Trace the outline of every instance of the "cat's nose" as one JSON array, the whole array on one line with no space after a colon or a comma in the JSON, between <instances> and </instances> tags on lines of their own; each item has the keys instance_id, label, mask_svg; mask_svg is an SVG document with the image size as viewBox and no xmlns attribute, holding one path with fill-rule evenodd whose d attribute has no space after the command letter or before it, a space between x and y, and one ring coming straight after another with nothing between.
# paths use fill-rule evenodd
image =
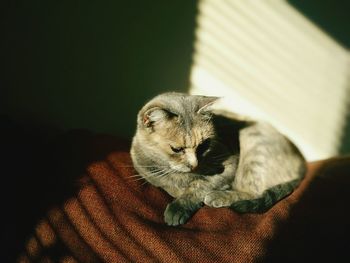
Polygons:
<instances>
[{"instance_id":1,"label":"cat's nose","mask_svg":"<svg viewBox=\"0 0 350 263\"><path fill-rule=\"evenodd\" d=\"M198 165L198 161L197 160L193 160L189 163L188 164L188 165L191 170L191 171L195 171L197 169Z\"/></svg>"},{"instance_id":2,"label":"cat's nose","mask_svg":"<svg viewBox=\"0 0 350 263\"><path fill-rule=\"evenodd\" d=\"M194 166L190 166L191 172L195 172L194 173L198 171L197 167L198 169L198 165Z\"/></svg>"},{"instance_id":3,"label":"cat's nose","mask_svg":"<svg viewBox=\"0 0 350 263\"><path fill-rule=\"evenodd\" d=\"M198 164L198 161L194 152L189 152L188 150L187 155L187 166L191 169L189 170L193 171L197 168Z\"/></svg>"}]
</instances>

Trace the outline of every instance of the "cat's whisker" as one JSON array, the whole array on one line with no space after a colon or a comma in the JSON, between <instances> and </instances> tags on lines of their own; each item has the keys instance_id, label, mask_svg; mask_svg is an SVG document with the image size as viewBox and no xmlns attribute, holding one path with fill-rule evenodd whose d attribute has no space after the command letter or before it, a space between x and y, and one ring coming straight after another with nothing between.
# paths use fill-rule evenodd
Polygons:
<instances>
[{"instance_id":1,"label":"cat's whisker","mask_svg":"<svg viewBox=\"0 0 350 263\"><path fill-rule=\"evenodd\" d=\"M170 174L173 174L175 171L170 170L166 169L161 169L163 170L154 171L156 172L151 172L151 173L147 175L147 178L160 178L166 176ZM148 183L148 182L145 177L139 176L142 178L138 178L133 181L145 180L145 182L141 184L141 186L147 183ZM137 176L136 174L135 177Z\"/></svg>"},{"instance_id":2,"label":"cat's whisker","mask_svg":"<svg viewBox=\"0 0 350 263\"><path fill-rule=\"evenodd\" d=\"M158 178L163 177L169 174L173 173L173 171L171 170L166 169L162 169L162 170L152 173L147 176L150 178Z\"/></svg>"},{"instance_id":3,"label":"cat's whisker","mask_svg":"<svg viewBox=\"0 0 350 263\"><path fill-rule=\"evenodd\" d=\"M137 174L133 175L127 177L129 178L142 177L141 175Z\"/></svg>"},{"instance_id":4,"label":"cat's whisker","mask_svg":"<svg viewBox=\"0 0 350 263\"><path fill-rule=\"evenodd\" d=\"M154 167L154 165L137 165L134 167ZM166 167L166 165L157 165L157 167Z\"/></svg>"},{"instance_id":5,"label":"cat's whisker","mask_svg":"<svg viewBox=\"0 0 350 263\"><path fill-rule=\"evenodd\" d=\"M157 176L157 178L164 177L168 175L172 174L176 171L169 170L167 171L166 172L162 174Z\"/></svg>"},{"instance_id":6,"label":"cat's whisker","mask_svg":"<svg viewBox=\"0 0 350 263\"><path fill-rule=\"evenodd\" d=\"M160 178L165 176L169 174L171 172L165 172L163 173L162 173L158 175L154 176L154 178Z\"/></svg>"},{"instance_id":7,"label":"cat's whisker","mask_svg":"<svg viewBox=\"0 0 350 263\"><path fill-rule=\"evenodd\" d=\"M150 168L154 167L154 165L152 166L153 165L147 166L141 166L127 165L119 166L113 165L113 167L120 168ZM157 166L161 168L166 168L166 166Z\"/></svg>"},{"instance_id":8,"label":"cat's whisker","mask_svg":"<svg viewBox=\"0 0 350 263\"><path fill-rule=\"evenodd\" d=\"M134 167L147 168L154 167L154 165L148 165L150 166L144 165L146 166L136 165L138 166L134 165L136 166L131 166L129 167ZM168 166L163 165L165 166L161 166L157 165L157 167L164 168Z\"/></svg>"},{"instance_id":9,"label":"cat's whisker","mask_svg":"<svg viewBox=\"0 0 350 263\"><path fill-rule=\"evenodd\" d=\"M157 176L157 175L162 173L166 171L166 169L161 169L163 170L154 171L156 172L151 171L150 174L153 176Z\"/></svg>"},{"instance_id":10,"label":"cat's whisker","mask_svg":"<svg viewBox=\"0 0 350 263\"><path fill-rule=\"evenodd\" d=\"M140 185L142 186L146 184L149 183L146 179L145 182L144 182Z\"/></svg>"},{"instance_id":11,"label":"cat's whisker","mask_svg":"<svg viewBox=\"0 0 350 263\"><path fill-rule=\"evenodd\" d=\"M165 169L161 169L163 170L156 170L155 172L151 172L149 176L148 176L149 178L152 177L156 178L157 177L160 175L161 176L165 173L166 173L167 170ZM146 180L146 178L144 176L137 174L133 175L132 175L127 178L133 179L131 180L135 182L142 180ZM152 167L154 167L153 165Z\"/></svg>"},{"instance_id":12,"label":"cat's whisker","mask_svg":"<svg viewBox=\"0 0 350 263\"><path fill-rule=\"evenodd\" d=\"M139 175L131 175L133 176L129 176L128 179L130 179L131 182L137 182L142 180L146 180L145 179L143 176Z\"/></svg>"},{"instance_id":13,"label":"cat's whisker","mask_svg":"<svg viewBox=\"0 0 350 263\"><path fill-rule=\"evenodd\" d=\"M139 177L141 178L137 178L133 180L135 182L143 180L147 180L143 177Z\"/></svg>"},{"instance_id":14,"label":"cat's whisker","mask_svg":"<svg viewBox=\"0 0 350 263\"><path fill-rule=\"evenodd\" d=\"M161 175L167 171L166 169L163 169L155 172L151 172L146 176L149 178L156 178L160 175Z\"/></svg>"},{"instance_id":15,"label":"cat's whisker","mask_svg":"<svg viewBox=\"0 0 350 263\"><path fill-rule=\"evenodd\" d=\"M135 179L134 180L134 181L138 181L143 179L145 180L146 178L155 177L159 175L157 174L161 174L165 172L166 170L164 169L162 170L161 170L154 172L147 176L144 176L137 174L129 176L129 178L137 178ZM140 177L138 178L135 177Z\"/></svg>"}]
</instances>

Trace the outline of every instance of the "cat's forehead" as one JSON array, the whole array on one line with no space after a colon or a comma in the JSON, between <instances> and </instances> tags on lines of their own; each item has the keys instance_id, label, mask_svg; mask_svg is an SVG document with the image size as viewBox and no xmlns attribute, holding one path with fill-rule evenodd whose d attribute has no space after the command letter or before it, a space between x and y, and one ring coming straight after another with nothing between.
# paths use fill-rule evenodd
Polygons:
<instances>
[{"instance_id":1,"label":"cat's forehead","mask_svg":"<svg viewBox=\"0 0 350 263\"><path fill-rule=\"evenodd\" d=\"M199 103L198 98L197 100L195 96L183 96L180 95L176 96L165 96L164 101L165 102L167 107L168 107L174 112L175 112L183 117L193 117L195 112L198 111L199 107Z\"/></svg>"},{"instance_id":2,"label":"cat's forehead","mask_svg":"<svg viewBox=\"0 0 350 263\"><path fill-rule=\"evenodd\" d=\"M170 92L168 93L164 93L154 98L154 101L159 102L167 107L172 110L177 112L179 114L191 114L196 112L202 107L210 102L211 102L217 99L216 97L209 97L197 95L190 95L182 93Z\"/></svg>"}]
</instances>

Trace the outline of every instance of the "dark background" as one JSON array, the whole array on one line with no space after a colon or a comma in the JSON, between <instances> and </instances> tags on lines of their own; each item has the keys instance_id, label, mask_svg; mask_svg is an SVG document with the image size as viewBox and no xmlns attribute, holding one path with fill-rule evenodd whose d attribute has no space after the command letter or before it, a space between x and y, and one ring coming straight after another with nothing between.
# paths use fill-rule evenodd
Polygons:
<instances>
[{"instance_id":1,"label":"dark background","mask_svg":"<svg viewBox=\"0 0 350 263\"><path fill-rule=\"evenodd\" d=\"M148 99L163 91L187 91L193 50L197 1L186 0L166 1L162 0L146 1L101 1L77 0L53 1L3 0L0 4L0 126L1 166L0 174L2 188L0 197L4 222L1 234L2 251L9 251L7 259L11 259L19 250L24 239L30 232L38 217L45 213L47 201L52 194L69 188L69 170L79 162L83 162L84 148L91 135L85 132L60 136L64 130L82 129L113 134L130 139L134 131L137 111ZM288 1L344 46L350 48L350 17L348 13L350 5L349 1L312 0ZM349 116L342 146L342 153L350 153L350 118ZM60 179L63 173L66 177Z\"/></svg>"},{"instance_id":2,"label":"dark background","mask_svg":"<svg viewBox=\"0 0 350 263\"><path fill-rule=\"evenodd\" d=\"M158 93L171 90L176 91L186 91L188 87L193 48L197 1L186 0L168 1L87 1L77 0L73 1L5 0L0 5L1 18L0 64L2 68L0 72L1 89L0 98L0 114L20 124L67 130L74 128L84 128L99 132L111 133L129 138L133 135L135 127L135 117L138 110L146 101ZM348 49L350 45L350 30L349 1L315 0L289 0L291 4ZM348 124L341 149L342 153L350 151L350 128Z\"/></svg>"},{"instance_id":3,"label":"dark background","mask_svg":"<svg viewBox=\"0 0 350 263\"><path fill-rule=\"evenodd\" d=\"M163 91L187 91L193 48L197 1L185 0L167 1L161 0L139 1L44 0L6 0L0 2L0 150L0 172L1 186L0 195L2 230L0 236L0 262L12 262L18 253L23 250L26 238L33 233L34 227L53 204L59 205L76 190L73 186L77 178L82 174L87 163L95 161L107 154L106 149L94 156L86 156L96 148L94 135L87 131L109 133L130 139L135 129L137 111L147 100Z\"/></svg>"},{"instance_id":4,"label":"dark background","mask_svg":"<svg viewBox=\"0 0 350 263\"><path fill-rule=\"evenodd\" d=\"M0 57L3 68L1 72L2 91L0 111L16 121L42 124L62 129L85 128L100 132L107 132L130 137L134 130L137 110L144 104L146 100L163 91L187 91L193 49L196 7L196 1L187 0L175 1L75 1L32 1L9 1L1 7L1 26Z\"/></svg>"}]
</instances>

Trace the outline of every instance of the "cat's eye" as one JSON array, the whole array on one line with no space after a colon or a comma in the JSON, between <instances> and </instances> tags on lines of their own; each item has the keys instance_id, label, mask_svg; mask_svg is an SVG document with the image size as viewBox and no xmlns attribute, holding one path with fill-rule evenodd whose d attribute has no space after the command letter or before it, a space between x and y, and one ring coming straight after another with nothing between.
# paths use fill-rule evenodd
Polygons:
<instances>
[{"instance_id":1,"label":"cat's eye","mask_svg":"<svg viewBox=\"0 0 350 263\"><path fill-rule=\"evenodd\" d=\"M179 153L184 151L184 148L182 147L177 147L179 148L175 147L174 147L170 145L171 150L175 153Z\"/></svg>"},{"instance_id":2,"label":"cat's eye","mask_svg":"<svg viewBox=\"0 0 350 263\"><path fill-rule=\"evenodd\" d=\"M203 154L209 150L210 144L210 140L209 138L205 140L200 144L198 146L196 152L197 156L203 156Z\"/></svg>"}]
</instances>

